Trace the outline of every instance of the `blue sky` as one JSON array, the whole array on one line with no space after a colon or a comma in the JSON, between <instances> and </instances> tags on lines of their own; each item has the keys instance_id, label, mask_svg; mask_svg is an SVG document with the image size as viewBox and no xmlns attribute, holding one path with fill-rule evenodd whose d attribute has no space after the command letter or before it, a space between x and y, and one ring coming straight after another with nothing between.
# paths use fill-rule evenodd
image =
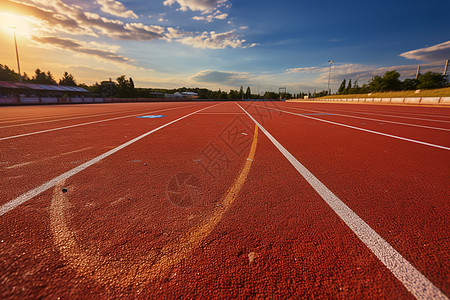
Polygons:
<instances>
[{"instance_id":1,"label":"blue sky","mask_svg":"<svg viewBox=\"0 0 450 300\"><path fill-rule=\"evenodd\" d=\"M292 93L327 89L329 60L333 60L331 72L331 86L334 91L344 78L364 83L372 77L393 69L398 70L404 78L414 76L418 64L422 65L422 70L442 72L445 60L450 58L450 44L449 1L348 1L188 0L0 0L0 40L4 46L0 48L1 63L17 69L11 27L15 25L18 39L22 70L32 75L36 67L51 71L59 79L65 70L73 74L78 82L92 83L124 75L131 76L137 86L171 88L186 86L228 90L250 85L252 92L277 91L279 87L285 87Z\"/></svg>"}]
</instances>

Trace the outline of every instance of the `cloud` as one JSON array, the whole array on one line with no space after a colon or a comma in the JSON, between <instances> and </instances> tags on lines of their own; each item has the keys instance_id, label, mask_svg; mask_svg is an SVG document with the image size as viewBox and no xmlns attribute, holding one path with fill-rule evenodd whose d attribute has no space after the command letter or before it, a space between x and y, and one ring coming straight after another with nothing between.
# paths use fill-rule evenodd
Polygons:
<instances>
[{"instance_id":1,"label":"cloud","mask_svg":"<svg viewBox=\"0 0 450 300\"><path fill-rule=\"evenodd\" d=\"M217 33L214 31L208 32L204 32L199 35L195 35L191 33L182 34L178 33L179 37L175 40L183 44L193 46L191 47L206 49L224 49L228 47L235 48L242 48L253 47L253 44L249 45L245 45L245 40L238 38L241 37L232 30L227 32L221 33Z\"/></svg>"},{"instance_id":2,"label":"cloud","mask_svg":"<svg viewBox=\"0 0 450 300\"><path fill-rule=\"evenodd\" d=\"M45 36L32 36L31 40L41 45L51 46L54 47L79 53L90 55L105 60L122 63L128 63L133 61L123 56L119 55L114 51L101 49L94 47L96 46L101 46L95 43L90 44L72 39L65 38L61 38Z\"/></svg>"},{"instance_id":3,"label":"cloud","mask_svg":"<svg viewBox=\"0 0 450 300\"><path fill-rule=\"evenodd\" d=\"M316 67L309 67L295 68L287 69L286 72L289 73L318 73L322 72L324 68L322 67L314 66Z\"/></svg>"},{"instance_id":4,"label":"cloud","mask_svg":"<svg viewBox=\"0 0 450 300\"><path fill-rule=\"evenodd\" d=\"M248 85L250 81L249 73L229 72L223 71L207 70L203 70L192 76L190 79L197 82L206 83L213 83L225 85L230 86L235 86Z\"/></svg>"},{"instance_id":5,"label":"cloud","mask_svg":"<svg viewBox=\"0 0 450 300\"><path fill-rule=\"evenodd\" d=\"M228 16L228 14L226 13L222 13L222 12L218 10L214 12L214 13L206 15L198 16L194 16L192 19L196 20L201 21L211 22L216 19L219 20L225 20Z\"/></svg>"},{"instance_id":6,"label":"cloud","mask_svg":"<svg viewBox=\"0 0 450 300\"><path fill-rule=\"evenodd\" d=\"M121 3L117 1L113 0L97 0L97 2L101 7L102 11L111 15L126 18L132 18L136 19L139 17L131 10L126 10L125 6Z\"/></svg>"},{"instance_id":7,"label":"cloud","mask_svg":"<svg viewBox=\"0 0 450 300\"><path fill-rule=\"evenodd\" d=\"M255 46L256 44L246 44L235 31L231 31L220 33L214 31L201 33L185 32L178 29L166 28L155 25L148 25L141 23L126 23L120 20L107 18L95 13L87 11L82 11L80 6L71 6L59 0L10 0L0 2L0 10L14 12L34 18L40 24L38 32L42 35L53 35L61 33L65 33L73 35L84 35L98 37L103 36L112 38L118 40L126 40L149 41L159 39L164 39L170 41L174 41L197 48L208 49L241 48L246 48ZM214 7L227 2L222 0L213 1L203 0L192 1L188 1L184 3L193 7ZM211 14L215 19L227 17L223 13L217 11ZM100 3L112 3L111 0L96 0Z\"/></svg>"},{"instance_id":8,"label":"cloud","mask_svg":"<svg viewBox=\"0 0 450 300\"><path fill-rule=\"evenodd\" d=\"M185 12L189 10L194 11L198 11L202 12L202 15L193 17L192 20L211 22L215 20L225 20L228 18L228 14L221 11L220 8L224 8L227 9L231 7L231 4L228 3L228 0L166 0L163 4L167 6L171 6L177 3L180 7L178 10Z\"/></svg>"},{"instance_id":9,"label":"cloud","mask_svg":"<svg viewBox=\"0 0 450 300\"><path fill-rule=\"evenodd\" d=\"M254 43L250 44L246 43L246 40L240 39L240 35L232 31L234 30L222 33L216 33L215 31L199 33L185 32L176 28L168 27L165 39L169 41L174 41L197 48L206 49L224 49L228 47L235 48L250 48L258 45Z\"/></svg>"},{"instance_id":10,"label":"cloud","mask_svg":"<svg viewBox=\"0 0 450 300\"><path fill-rule=\"evenodd\" d=\"M168 41L180 39L185 37L190 34L188 33L186 33L178 29L170 27L167 28L166 38Z\"/></svg>"},{"instance_id":11,"label":"cloud","mask_svg":"<svg viewBox=\"0 0 450 300\"><path fill-rule=\"evenodd\" d=\"M186 11L190 10L193 11L212 12L213 10L218 8L226 4L228 0L165 0L163 4L166 6L171 6L176 3L180 6L180 10L182 11Z\"/></svg>"},{"instance_id":12,"label":"cloud","mask_svg":"<svg viewBox=\"0 0 450 300\"><path fill-rule=\"evenodd\" d=\"M122 39L137 40L150 40L162 38L165 31L164 27L153 25L145 25L141 23L129 23L124 26L127 32L121 36Z\"/></svg>"},{"instance_id":13,"label":"cloud","mask_svg":"<svg viewBox=\"0 0 450 300\"><path fill-rule=\"evenodd\" d=\"M30 4L20 2L0 1L0 10L4 12L9 12L15 14L25 15L33 18L37 20L37 24L40 24L40 30L53 31L60 30L70 32L73 34L83 34L94 35L93 31L85 28L80 27L77 21L62 14L56 12L48 8L41 8L34 6Z\"/></svg>"},{"instance_id":14,"label":"cloud","mask_svg":"<svg viewBox=\"0 0 450 300\"><path fill-rule=\"evenodd\" d=\"M153 25L145 25L141 23L125 23L119 20L109 19L101 16L95 13L81 11L80 9L66 4L59 0L47 1L45 6L38 7L30 4L31 0L16 0L16 2L0 2L0 10L7 11L14 12L29 16L39 20L41 24L40 31L48 33L57 33L61 32L78 35L86 35L98 37L102 35L121 40L136 40L145 41L163 38L164 28Z\"/></svg>"},{"instance_id":15,"label":"cloud","mask_svg":"<svg viewBox=\"0 0 450 300\"><path fill-rule=\"evenodd\" d=\"M448 42L441 43L430 47L409 51L399 55L403 57L409 59L413 59L422 61L431 62L442 61L450 58L450 41L446 41Z\"/></svg>"}]
</instances>

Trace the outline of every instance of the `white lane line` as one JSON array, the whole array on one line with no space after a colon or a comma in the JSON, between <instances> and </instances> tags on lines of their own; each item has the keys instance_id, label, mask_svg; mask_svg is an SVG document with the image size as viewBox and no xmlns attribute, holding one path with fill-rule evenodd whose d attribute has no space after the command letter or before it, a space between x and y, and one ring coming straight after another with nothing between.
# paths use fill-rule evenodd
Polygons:
<instances>
[{"instance_id":1,"label":"white lane line","mask_svg":"<svg viewBox=\"0 0 450 300\"><path fill-rule=\"evenodd\" d=\"M381 116L397 118L401 118L414 120L429 121L435 122L450 123L450 121L443 120L429 119L421 118L409 117L385 114L381 114L364 112L359 111L347 110L348 111L342 110L337 110L335 111L351 112L361 114L365 114Z\"/></svg>"},{"instance_id":2,"label":"white lane line","mask_svg":"<svg viewBox=\"0 0 450 300\"><path fill-rule=\"evenodd\" d=\"M420 114L414 113L400 112L396 111L395 113L397 114L406 115L414 115L418 116L433 117L437 117L450 118L450 116L448 115L444 115L426 114ZM370 110L377 113L388 113L390 112L375 110ZM440 108L442 108L441 106Z\"/></svg>"},{"instance_id":3,"label":"white lane line","mask_svg":"<svg viewBox=\"0 0 450 300\"><path fill-rule=\"evenodd\" d=\"M426 126L422 125L406 123L392 121L380 119L367 118L343 114L336 113L331 110L330 111L332 112L326 112L334 115L347 117L360 119L376 121L401 125L416 127L424 128L429 129L446 131L450 131L450 129L443 128L437 127ZM314 112L325 113L324 111L311 110L307 109L288 107L283 107L284 109L288 109L301 110Z\"/></svg>"},{"instance_id":4,"label":"white lane line","mask_svg":"<svg viewBox=\"0 0 450 300\"><path fill-rule=\"evenodd\" d=\"M379 235L363 220L355 213L320 181L305 167L242 107L236 103L255 123L260 129L286 158L299 173L316 191L333 210L371 251L416 298L421 299L448 299L442 292L399 253L385 240Z\"/></svg>"},{"instance_id":5,"label":"white lane line","mask_svg":"<svg viewBox=\"0 0 450 300\"><path fill-rule=\"evenodd\" d=\"M309 116L307 116L303 114L295 113L288 111L271 108L260 106L255 105L255 106L263 108L270 110L273 110L295 115L302 117L316 120L322 122L349 128L358 130L375 134L388 137L406 141L424 145L442 149L446 150L450 150L450 148L448 147L443 146L429 143L420 141L418 140L410 139L394 135L384 133L357 127L345 124L335 122L321 119Z\"/></svg>"},{"instance_id":6,"label":"white lane line","mask_svg":"<svg viewBox=\"0 0 450 300\"><path fill-rule=\"evenodd\" d=\"M26 126L38 124L48 123L62 121L77 119L84 118L88 118L98 116L104 116L114 114L122 114L125 112L129 113L130 112L135 112L138 110L134 109L133 110L121 111L105 113L98 114L86 115L79 116L67 118L59 119L48 120L36 122L8 125L4 126L0 126L0 130L2 128L9 128L13 127Z\"/></svg>"},{"instance_id":7,"label":"white lane line","mask_svg":"<svg viewBox=\"0 0 450 300\"><path fill-rule=\"evenodd\" d=\"M92 149L94 147L87 147L85 148L76 150L49 157L46 157L38 160L21 163L6 167L5 169L11 169L18 168L31 164L39 162L42 162L58 158L72 154L81 152Z\"/></svg>"},{"instance_id":8,"label":"white lane line","mask_svg":"<svg viewBox=\"0 0 450 300\"><path fill-rule=\"evenodd\" d=\"M5 140L17 138L27 136L44 133L54 131L65 129L82 126L98 123L104 122L121 119L136 116L145 114L159 112L189 107L187 106L180 106L180 107L165 109L156 110L154 111L144 112L136 114L118 117L108 119L89 122L72 125L65 126L46 130L39 131L28 133L17 135L6 137L0 138L0 141Z\"/></svg>"},{"instance_id":9,"label":"white lane line","mask_svg":"<svg viewBox=\"0 0 450 300\"><path fill-rule=\"evenodd\" d=\"M51 188L59 182L67 179L95 164L105 158L140 140L153 133L170 125L190 116L199 112L207 109L222 104L220 103L195 111L184 116L172 121L165 124L157 128L147 132L131 140L84 163L60 175L37 187L25 193L6 203L0 207L0 216L14 209L20 205L28 201L34 197Z\"/></svg>"},{"instance_id":10,"label":"white lane line","mask_svg":"<svg viewBox=\"0 0 450 300\"><path fill-rule=\"evenodd\" d=\"M245 115L245 113L240 113L241 112L237 113L199 113L199 115Z\"/></svg>"},{"instance_id":11,"label":"white lane line","mask_svg":"<svg viewBox=\"0 0 450 300\"><path fill-rule=\"evenodd\" d=\"M65 117L73 117L94 116L104 114L124 113L135 112L139 109L138 104L151 104L155 110L160 107L159 106L172 103L157 102L151 103L144 102L142 103L132 103L136 105L136 107L132 109L120 110L108 110L101 113L97 113L85 114L90 112L87 106L91 106L94 104L85 104L81 106L77 104L70 104L70 107L87 108L76 112L76 116L72 113L54 114L42 116L36 116L36 114L31 115L27 117L22 115L14 117L0 118L0 124L10 123L14 123L26 121L35 121L51 122L54 120L48 120L46 119L62 118L63 121ZM0 127L3 128L12 126L16 126L29 125L27 124L16 124L12 125L7 125ZM105 103L98 103L103 106L109 104ZM60 108L63 109L67 108L67 106ZM114 103L117 104L125 104L123 103ZM98 106L94 108L99 108ZM110 108L111 106L107 107ZM139 108L142 109L142 107Z\"/></svg>"},{"instance_id":12,"label":"white lane line","mask_svg":"<svg viewBox=\"0 0 450 300\"><path fill-rule=\"evenodd\" d=\"M73 114L69 113L63 113L65 114L61 114L55 115L57 114L47 115L37 116L36 114L28 115L19 115L14 117L0 118L0 124L11 123L15 123L25 121L34 121L41 120L43 121L49 119L56 118L54 117L61 118L68 117L72 115L73 117ZM81 111L80 113L87 112L85 111Z\"/></svg>"},{"instance_id":13,"label":"white lane line","mask_svg":"<svg viewBox=\"0 0 450 300\"><path fill-rule=\"evenodd\" d=\"M89 111L86 110L84 111L78 111L75 116L73 113L55 114L50 115L38 116L36 114L30 115L28 117L25 115L20 115L15 117L1 118L0 119L0 124L9 123L14 123L26 121L45 121L48 119L61 118L77 116L85 116L83 115L89 116L89 114L83 114ZM129 110L121 111L115 111L118 112L129 112L134 110L127 109ZM105 111L102 113L113 113L114 111Z\"/></svg>"}]
</instances>

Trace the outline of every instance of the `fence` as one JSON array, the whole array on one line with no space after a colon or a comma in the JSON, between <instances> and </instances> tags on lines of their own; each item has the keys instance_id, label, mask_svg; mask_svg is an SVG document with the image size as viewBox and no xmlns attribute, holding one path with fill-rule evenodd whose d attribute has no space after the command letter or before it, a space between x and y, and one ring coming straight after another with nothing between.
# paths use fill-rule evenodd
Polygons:
<instances>
[{"instance_id":1,"label":"fence","mask_svg":"<svg viewBox=\"0 0 450 300\"><path fill-rule=\"evenodd\" d=\"M439 105L450 105L450 97L401 97L399 98L352 98L338 99L340 98L332 99L316 99L302 100L300 101L313 102L344 102L348 103L352 102L367 103L376 103L389 104L387 103L396 104L416 104Z\"/></svg>"}]
</instances>

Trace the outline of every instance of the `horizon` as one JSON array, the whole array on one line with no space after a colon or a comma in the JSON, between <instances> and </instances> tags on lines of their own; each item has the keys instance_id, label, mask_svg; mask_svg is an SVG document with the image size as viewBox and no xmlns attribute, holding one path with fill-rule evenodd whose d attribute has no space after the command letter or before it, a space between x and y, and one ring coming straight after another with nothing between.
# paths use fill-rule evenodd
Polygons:
<instances>
[{"instance_id":1,"label":"horizon","mask_svg":"<svg viewBox=\"0 0 450 300\"><path fill-rule=\"evenodd\" d=\"M413 77L419 64L422 71L442 72L445 62L450 56L450 44L445 19L441 17L443 11L448 11L450 4L434 0L424 8L421 3L380 1L360 7L358 2L335 3L331 1L312 3L287 1L274 3L270 1L248 1L241 3L228 0L163 0L154 2L101 0L94 1L52 0L8 0L0 3L0 40L3 44L0 53L4 64L17 72L17 66L12 27L17 27L16 32L20 58L21 72L32 76L36 68L51 72L57 80L66 71L74 76L78 83L92 84L124 75L133 78L136 87L169 89L193 87L224 91L249 86L253 93L277 91L279 87L286 87L289 93L326 90L329 76L329 61L333 60L330 79L330 87L334 93L344 78L364 84L375 75L380 75L390 70L396 70L405 78Z\"/></svg>"}]
</instances>

